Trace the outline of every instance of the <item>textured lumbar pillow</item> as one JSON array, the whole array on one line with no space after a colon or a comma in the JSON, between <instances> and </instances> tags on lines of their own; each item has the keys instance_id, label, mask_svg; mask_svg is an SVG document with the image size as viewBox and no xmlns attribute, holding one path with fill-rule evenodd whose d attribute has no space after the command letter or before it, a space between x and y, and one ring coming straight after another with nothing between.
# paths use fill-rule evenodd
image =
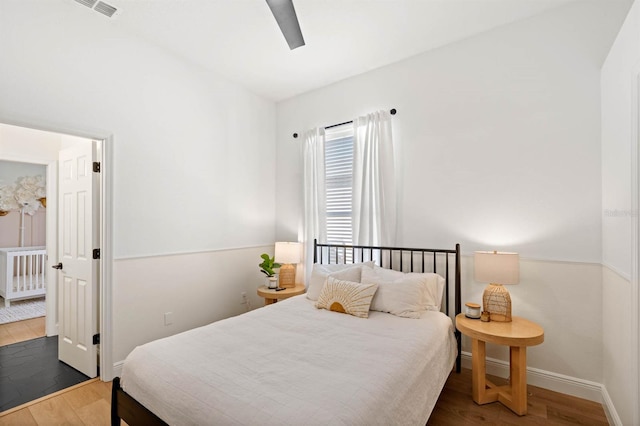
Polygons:
<instances>
[{"instance_id":1,"label":"textured lumbar pillow","mask_svg":"<svg viewBox=\"0 0 640 426\"><path fill-rule=\"evenodd\" d=\"M350 281L342 280L329 276L317 300L316 307L333 311L344 313L363 318L368 318L369 308L374 295L378 286L377 284L363 284Z\"/></svg>"}]
</instances>

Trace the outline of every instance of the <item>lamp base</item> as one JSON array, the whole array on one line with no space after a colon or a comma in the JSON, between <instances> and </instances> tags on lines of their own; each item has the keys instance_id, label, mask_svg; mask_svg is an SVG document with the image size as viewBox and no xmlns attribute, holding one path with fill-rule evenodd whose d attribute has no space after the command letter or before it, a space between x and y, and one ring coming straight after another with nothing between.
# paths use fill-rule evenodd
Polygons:
<instances>
[{"instance_id":1,"label":"lamp base","mask_svg":"<svg viewBox=\"0 0 640 426\"><path fill-rule=\"evenodd\" d=\"M285 288L291 288L295 287L296 266L293 264L285 264L280 267L279 280L279 286Z\"/></svg>"},{"instance_id":2,"label":"lamp base","mask_svg":"<svg viewBox=\"0 0 640 426\"><path fill-rule=\"evenodd\" d=\"M483 310L490 312L490 321L503 322L512 322L511 309L511 300L509 292L500 284L495 284L491 283L485 289L483 295Z\"/></svg>"}]
</instances>

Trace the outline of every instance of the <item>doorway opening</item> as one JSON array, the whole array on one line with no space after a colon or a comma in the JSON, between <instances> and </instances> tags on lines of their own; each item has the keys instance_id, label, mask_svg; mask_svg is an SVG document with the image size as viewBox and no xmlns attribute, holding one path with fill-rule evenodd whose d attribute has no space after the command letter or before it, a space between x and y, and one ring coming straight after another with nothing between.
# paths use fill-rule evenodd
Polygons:
<instances>
[{"instance_id":1,"label":"doorway opening","mask_svg":"<svg viewBox=\"0 0 640 426\"><path fill-rule=\"evenodd\" d=\"M33 359L46 353L82 371L81 378L97 377L100 364L110 361L108 328L110 312L103 306L108 305L102 296L108 283L102 278L110 275L110 253L103 241L110 218L105 215L105 194L106 182L99 173L94 172L96 164L105 166L106 151L103 140L69 135L0 123L0 187L10 185L17 186L8 174L12 169L18 180L35 173L27 173L29 168L38 168L36 175L46 182L46 194L44 198L40 216L34 220L29 214L23 222L24 204L4 216L20 217L18 244L3 242L6 233L0 231L0 250L9 246L19 252L30 251L37 247L45 252L45 262L40 262L29 257L13 263L16 270L10 275L18 281L27 274L28 286L14 286L8 305L17 306L44 299L45 316L10 323L13 333L2 332L4 325L0 323L0 350L11 353L5 345L17 345L21 339L20 345L41 349L34 352ZM46 294L35 294L33 280L46 276ZM47 376L58 376L57 382L69 384L69 375L61 379L55 368L49 367ZM109 381L112 368L103 368L101 378ZM29 369L51 364L43 358ZM94 256L96 252L107 254L108 262L100 263L104 260ZM77 187L81 177L85 177L90 186ZM59 193L66 184L67 192ZM81 240L87 243L70 244ZM70 354L70 349L80 354ZM99 349L104 353L99 357Z\"/></svg>"},{"instance_id":2,"label":"doorway opening","mask_svg":"<svg viewBox=\"0 0 640 426\"><path fill-rule=\"evenodd\" d=\"M45 296L46 292L46 185L47 165L9 161L0 159L0 346L25 340L42 335L45 331L45 323L43 318L35 319L46 314Z\"/></svg>"}]
</instances>

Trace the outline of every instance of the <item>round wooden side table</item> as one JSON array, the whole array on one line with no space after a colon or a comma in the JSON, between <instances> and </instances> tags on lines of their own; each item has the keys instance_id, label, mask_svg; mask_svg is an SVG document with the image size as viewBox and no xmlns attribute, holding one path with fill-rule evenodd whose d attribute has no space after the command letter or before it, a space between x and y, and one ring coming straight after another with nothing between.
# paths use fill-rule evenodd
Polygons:
<instances>
[{"instance_id":1,"label":"round wooden side table","mask_svg":"<svg viewBox=\"0 0 640 426\"><path fill-rule=\"evenodd\" d=\"M265 299L265 305L275 303L279 300L302 294L305 292L305 286L302 284L296 284L295 287L287 288L283 290L277 291L273 289L268 289L267 286L260 286L257 291L258 295Z\"/></svg>"},{"instance_id":2,"label":"round wooden side table","mask_svg":"<svg viewBox=\"0 0 640 426\"><path fill-rule=\"evenodd\" d=\"M478 319L471 319L459 313L456 317L456 326L459 331L472 339L472 380L473 400L478 404L484 404L496 401L500 402L519 415L527 414L526 365L526 347L541 344L544 340L544 331L542 327L535 323L520 317L513 316L511 322L483 322ZM510 346L510 384L502 386L495 385L486 378L486 342Z\"/></svg>"}]
</instances>

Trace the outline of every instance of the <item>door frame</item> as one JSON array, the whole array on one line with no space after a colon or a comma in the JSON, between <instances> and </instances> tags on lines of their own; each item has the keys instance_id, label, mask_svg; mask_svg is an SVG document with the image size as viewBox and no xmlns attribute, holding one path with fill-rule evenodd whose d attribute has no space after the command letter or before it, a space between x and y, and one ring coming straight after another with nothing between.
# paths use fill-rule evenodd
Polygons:
<instances>
[{"instance_id":1,"label":"door frame","mask_svg":"<svg viewBox=\"0 0 640 426\"><path fill-rule=\"evenodd\" d=\"M58 283L58 274L51 270L50 267L57 263L58 227L58 204L57 199L58 161L54 161L47 164L46 174L47 172L46 185L48 210L46 218L46 239L47 259L46 266L47 270L46 301L46 314L45 333L47 337L58 336L58 320L59 316L57 287ZM48 212L55 211L55 215Z\"/></svg>"},{"instance_id":2,"label":"door frame","mask_svg":"<svg viewBox=\"0 0 640 426\"><path fill-rule=\"evenodd\" d=\"M100 221L99 226L100 242L99 247L101 255L99 278L99 308L100 312L99 321L100 344L98 365L99 369L99 376L102 381L110 381L114 378L113 355L112 301L113 251L113 157L114 136L100 131L94 131L76 128L70 128L49 123L45 125L32 121L17 120L0 115L0 123L44 131L64 134L102 141L102 148L100 154L101 172L102 176L99 201ZM15 158L6 158L7 160L14 161L34 162L34 160Z\"/></svg>"},{"instance_id":3,"label":"door frame","mask_svg":"<svg viewBox=\"0 0 640 426\"><path fill-rule=\"evenodd\" d=\"M631 275L630 279L631 289L631 332L632 360L636 360L630 367L633 392L632 399L639 400L640 394L640 291L638 287L640 283L640 164L640 62L634 66L632 71L631 92L632 101L631 106L631 150L630 154L631 170L631 192L630 196L631 212ZM640 421L640 406L636 405L633 409L632 416L632 423L637 425Z\"/></svg>"}]
</instances>

